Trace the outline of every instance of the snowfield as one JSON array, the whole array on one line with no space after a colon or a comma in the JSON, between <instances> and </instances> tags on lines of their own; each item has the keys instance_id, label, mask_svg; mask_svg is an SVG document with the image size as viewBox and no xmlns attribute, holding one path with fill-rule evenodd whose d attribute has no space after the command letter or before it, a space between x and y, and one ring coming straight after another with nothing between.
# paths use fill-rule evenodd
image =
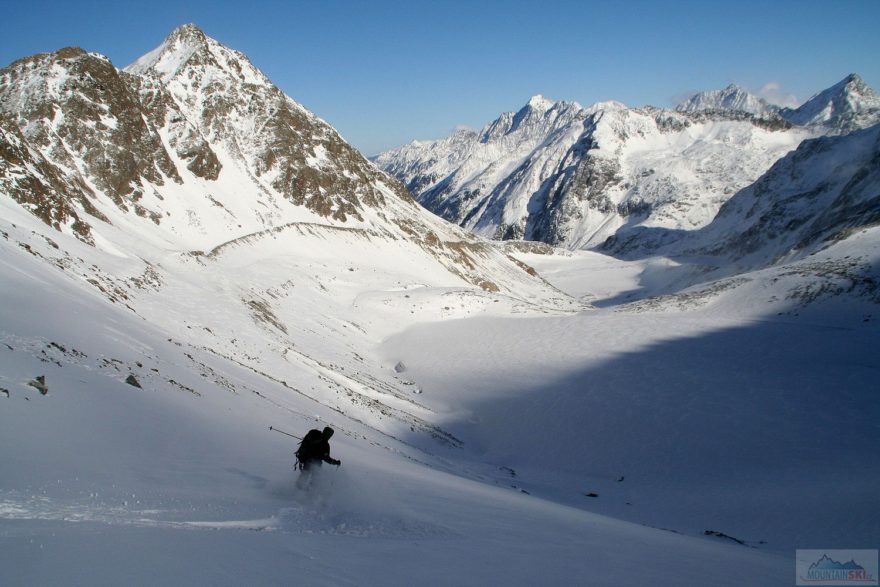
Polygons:
<instances>
[{"instance_id":1,"label":"snowfield","mask_svg":"<svg viewBox=\"0 0 880 587\"><path fill-rule=\"evenodd\" d=\"M608 103L607 132L622 124L636 158L698 154L683 167L706 165L732 200L631 232L653 237L628 250L632 261L526 242L488 242L430 214L326 124L272 85L246 58L186 24L123 72L98 55L75 48L24 58L0 72L0 585L458 585L771 586L792 584L796 548L873 548L880 533L880 400L877 383L880 366L880 228L877 224L878 128L805 143L748 188L765 167L718 155L725 139L741 138L775 160L797 143L735 123L691 124L700 148L673 145L661 112L632 112ZM553 158L533 154L564 154L580 133L580 108L535 97L520 115L506 114L484 132L500 140L474 156L469 173L506 174L514 169L487 166L491 149L510 150L549 173ZM295 435L332 425L332 453L343 465L323 467L305 488L294 465ZM878 110L855 109L848 122L859 125ZM750 172L731 182L722 163ZM523 132L522 142L503 139L513 128ZM643 175L648 195L660 175Z\"/></svg>"},{"instance_id":2,"label":"snowfield","mask_svg":"<svg viewBox=\"0 0 880 587\"><path fill-rule=\"evenodd\" d=\"M0 491L0 582L7 584L286 584L345 585L589 583L603 585L780 585L790 581L796 546L868 544L877 536L877 327L868 305L840 297L795 313L789 303L766 303L759 281L680 299L646 298L641 286L658 287L661 261L621 262L596 254L519 255L555 284L596 307L557 307L452 284L444 271L406 265L407 254L349 256L356 250L323 234L292 245L232 250L211 267L174 255L155 268L159 285L130 291L128 309L45 259L59 256L38 220L4 202L0 264L0 388L0 432L5 450ZM292 466L295 440L268 430L270 425L297 435L328 424L337 429L331 451L344 465L322 469L318 492L300 493ZM135 255L118 258L56 233L48 236L74 259L124 275L140 267ZM871 247L876 231L837 246ZM44 374L48 395L26 384ZM633 291L640 300L620 304Z\"/></svg>"}]
</instances>

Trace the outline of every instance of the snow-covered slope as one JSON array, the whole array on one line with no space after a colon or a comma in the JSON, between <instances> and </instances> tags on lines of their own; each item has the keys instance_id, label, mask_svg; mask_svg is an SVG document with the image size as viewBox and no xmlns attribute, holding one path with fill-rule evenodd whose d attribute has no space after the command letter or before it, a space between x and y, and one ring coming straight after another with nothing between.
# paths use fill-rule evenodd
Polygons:
<instances>
[{"instance_id":1,"label":"snow-covered slope","mask_svg":"<svg viewBox=\"0 0 880 587\"><path fill-rule=\"evenodd\" d=\"M660 259L626 263L595 253L579 252L568 255L524 255L524 259L550 279L593 301L601 310L564 317L538 317L525 321L510 317L488 317L459 322L416 325L386 342L386 356L403 359L432 407L454 406L461 414L445 427L477 452L463 455L488 475L491 462L509 473L508 483L538 495L619 518L692 535L714 530L740 540L747 546L786 554L807 544L870 544L880 527L880 517L872 513L879 473L865 471L864 463L874 463L880 443L875 422L880 410L876 389L880 255L880 230L876 227L840 243L803 263L767 270L666 295L638 298L662 289L674 277L675 263ZM847 273L828 270L848 257L857 261ZM443 370L447 364L457 365L453 374ZM762 584L761 578L750 578L745 584Z\"/></svg>"},{"instance_id":2,"label":"snow-covered slope","mask_svg":"<svg viewBox=\"0 0 880 587\"><path fill-rule=\"evenodd\" d=\"M780 114L792 123L807 126L822 126L830 133L846 133L880 123L880 96L856 74L851 74L838 83L812 97L797 109L783 109Z\"/></svg>"},{"instance_id":3,"label":"snow-covered slope","mask_svg":"<svg viewBox=\"0 0 880 587\"><path fill-rule=\"evenodd\" d=\"M5 193L53 227L111 251L118 250L108 237L109 225L139 234L132 252L145 258L160 250L207 251L228 241L288 228L301 223L332 229L370 230L392 240L402 239L418 243L425 255L441 261L456 277L487 288L498 288L489 265L511 275L513 263L491 247L423 211L397 182L380 172L338 136L338 132L278 90L244 56L221 45L190 24L173 32L164 43L124 71L117 70L105 57L73 48L23 59L0 71L0 128L7 138L0 179ZM536 281L525 272L516 268L526 280Z\"/></svg>"},{"instance_id":4,"label":"snow-covered slope","mask_svg":"<svg viewBox=\"0 0 880 587\"><path fill-rule=\"evenodd\" d=\"M446 218L490 238L537 240L574 249L594 247L625 226L642 225L675 228L696 228L710 222L726 198L758 177L774 161L811 135L810 130L794 128L773 114L762 113L760 118L738 110L677 112L652 108L630 109L618 103L600 103L584 109L577 104L534 99L516 114L506 113L478 133L460 132L448 138L432 142L420 141L377 156L375 163L405 183L423 205Z\"/></svg>"},{"instance_id":5,"label":"snow-covered slope","mask_svg":"<svg viewBox=\"0 0 880 587\"><path fill-rule=\"evenodd\" d=\"M611 238L604 246L608 251L631 258L661 254L687 260L696 260L702 267L698 274L700 280L799 261L834 243L880 223L880 124L841 136L828 136L806 141L795 151L780 160L757 181L739 192L726 202L713 222L700 230L684 231L644 228ZM825 268L835 274L834 264L843 275L870 260L848 255ZM869 285L857 278L852 287Z\"/></svg>"},{"instance_id":6,"label":"snow-covered slope","mask_svg":"<svg viewBox=\"0 0 880 587\"><path fill-rule=\"evenodd\" d=\"M622 236L635 226L691 230L707 225L732 195L754 181L780 158L798 146L805 138L849 132L879 122L876 94L854 74L794 110L777 108L734 86L696 95L673 111L651 108L629 108L617 103L599 103L585 109L573 103L554 103L538 96L517 113L506 113L477 133L462 131L439 141L418 141L375 157L375 163L405 183L425 207L488 238L536 240L573 249L594 248L613 235Z\"/></svg>"},{"instance_id":7,"label":"snow-covered slope","mask_svg":"<svg viewBox=\"0 0 880 587\"><path fill-rule=\"evenodd\" d=\"M841 490L841 474L862 471L876 444L865 427L877 408L841 397L837 408L848 416L847 434L816 435L814 401L793 414L777 404L792 386L812 381L815 398L845 369L854 386L871 374L869 355L872 331L829 338L825 328L781 324L735 331L741 320L712 308L692 314L643 306L577 314L444 283L449 272L408 261L407 245L356 233L287 231L234 243L208 256L171 255L146 267L137 259L117 257L65 235L46 232L45 224L5 201L0 242L0 389L0 436L7 447L0 501L0 560L0 578L11 584L42 582L280 583L294 575L314 584L568 583L586 574L603 583L630 585L777 585L791 575L793 545L826 537L857 541L876 532L876 516L863 509L875 479L868 473ZM290 466L295 441L267 429L270 425L295 434L329 424L337 430L331 449L344 465L319 477L319 494L300 492ZM843 442L849 449L825 484L815 485L812 461L835 455ZM768 390L742 405L733 386ZM813 358L799 380L790 376L807 350ZM728 539L703 536L707 529L749 542L749 549ZM45 375L47 395L26 384ZM100 290L77 274L82 263ZM780 344L801 329L799 346ZM608 283L577 280L583 290ZM756 340L776 350L768 359ZM829 343L838 354L821 354Z\"/></svg>"},{"instance_id":8,"label":"snow-covered slope","mask_svg":"<svg viewBox=\"0 0 880 587\"><path fill-rule=\"evenodd\" d=\"M457 584L778 585L790 580L795 546L864 543L877 536L876 399L869 391L876 372L875 300L863 288L835 291L844 278L781 267L622 305L629 296L668 290L676 262L666 259L626 262L526 245L493 246L428 213L341 140L334 130L276 90L242 57L187 25L123 72L101 56L72 49L28 58L0 71L0 440L0 584L439 585ZM560 150L582 109L538 99L485 135L488 143L543 144L538 126L554 127ZM343 467L322 469L307 492L291 468L296 442L268 427L298 435L328 424L336 429L331 451ZM604 105L578 124L608 110L608 132L633 133L659 119L701 124L699 116L647 111L625 115L620 105ZM804 262L863 257L877 274L876 228L852 235ZM788 291L811 293L789 301Z\"/></svg>"},{"instance_id":9,"label":"snow-covered slope","mask_svg":"<svg viewBox=\"0 0 880 587\"><path fill-rule=\"evenodd\" d=\"M343 409L356 405L354 420L378 426L381 419L412 433L420 429L430 438L444 438L404 389L367 370L347 384L360 391L315 396L303 390L337 378L331 366L341 358L366 352L352 338L370 341L384 333L383 310L388 306L434 320L490 307L559 312L584 307L542 280L531 268L419 207L395 180L378 171L331 128L278 90L240 54L222 46L192 25L185 25L126 72L117 70L105 57L73 48L23 59L0 71L0 201L9 261L6 270L16 273L22 259L36 260L79 296L104 299L177 340L193 329L199 334L187 344L282 383L282 388ZM311 374L312 384L296 384L289 366Z\"/></svg>"}]
</instances>

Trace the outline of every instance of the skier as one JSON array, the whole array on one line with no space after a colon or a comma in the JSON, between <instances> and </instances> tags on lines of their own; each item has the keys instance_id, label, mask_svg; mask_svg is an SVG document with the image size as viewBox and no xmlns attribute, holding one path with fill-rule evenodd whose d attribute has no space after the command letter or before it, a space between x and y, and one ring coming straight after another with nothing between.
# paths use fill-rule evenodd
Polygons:
<instances>
[{"instance_id":1,"label":"skier","mask_svg":"<svg viewBox=\"0 0 880 587\"><path fill-rule=\"evenodd\" d=\"M329 427L324 427L323 432L316 429L310 430L305 436L296 452L297 462L297 468L303 471L308 471L313 468L321 466L323 461L333 465L339 466L342 462L330 457L329 439L333 436L334 430Z\"/></svg>"}]
</instances>

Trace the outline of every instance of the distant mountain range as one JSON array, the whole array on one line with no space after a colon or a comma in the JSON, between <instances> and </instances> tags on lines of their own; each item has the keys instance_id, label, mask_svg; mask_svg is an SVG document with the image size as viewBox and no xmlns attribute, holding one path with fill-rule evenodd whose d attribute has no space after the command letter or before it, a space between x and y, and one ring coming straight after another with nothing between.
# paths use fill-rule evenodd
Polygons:
<instances>
[{"instance_id":1,"label":"distant mountain range","mask_svg":"<svg viewBox=\"0 0 880 587\"><path fill-rule=\"evenodd\" d=\"M74 47L24 58L0 70L0 192L52 228L112 254L131 254L147 259L166 249L207 256L230 244L252 242L288 231L349 231L389 242L408 243L413 264L438 263L455 280L490 291L504 290L519 296L554 296L556 292L520 263L484 239L537 241L572 249L593 248L626 258L659 255L698 260L700 279L726 276L797 258L880 220L878 184L880 97L854 74L793 109L777 107L735 86L694 95L673 110L605 102L588 107L535 95L519 111L504 113L479 131L461 130L440 141L418 141L376 157L375 166L344 141L332 127L279 90L242 54L219 44L191 24L174 30L158 47L121 70L103 56ZM120 230L135 239L119 241Z\"/></svg>"},{"instance_id":2,"label":"distant mountain range","mask_svg":"<svg viewBox=\"0 0 880 587\"><path fill-rule=\"evenodd\" d=\"M713 221L700 229L687 230L640 226L610 237L604 244L605 250L619 256L634 258L660 254L690 259L711 259L715 269L701 278L741 273L801 258L832 243L843 240L861 229L880 223L880 124L867 129L837 136L824 136L804 141L796 150L780 159L754 183L741 190L724 203Z\"/></svg>"},{"instance_id":3,"label":"distant mountain range","mask_svg":"<svg viewBox=\"0 0 880 587\"><path fill-rule=\"evenodd\" d=\"M778 113L782 108L769 103L734 84L732 84L721 90L714 90L706 91L695 94L677 106L675 110L681 112L730 111L741 112L758 115Z\"/></svg>"},{"instance_id":4,"label":"distant mountain range","mask_svg":"<svg viewBox=\"0 0 880 587\"><path fill-rule=\"evenodd\" d=\"M787 154L798 160L807 156L822 169L814 143L805 152L795 151L806 139L836 136L867 128L880 122L880 96L853 74L794 109L772 105L736 86L695 95L672 110L649 107L631 108L615 102L599 103L586 108L571 102L554 102L537 95L516 113L505 113L479 131L459 131L442 140L414 142L374 157L375 164L401 180L425 208L491 239L523 239L576 249L605 249L624 255L655 248L656 243L639 240L660 231L697 231L708 226L732 197L750 186Z\"/></svg>"}]
</instances>

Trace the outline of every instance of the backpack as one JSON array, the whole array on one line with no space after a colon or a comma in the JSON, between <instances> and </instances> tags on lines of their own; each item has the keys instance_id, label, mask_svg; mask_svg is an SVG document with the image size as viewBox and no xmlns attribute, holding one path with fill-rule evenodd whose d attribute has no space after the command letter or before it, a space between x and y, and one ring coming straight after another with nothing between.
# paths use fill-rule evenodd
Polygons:
<instances>
[{"instance_id":1,"label":"backpack","mask_svg":"<svg viewBox=\"0 0 880 587\"><path fill-rule=\"evenodd\" d=\"M297 461L294 467L300 470L304 469L304 465L308 460L321 457L318 453L320 445L324 442L324 437L322 432L316 429L311 429L302 440L295 454Z\"/></svg>"}]
</instances>

